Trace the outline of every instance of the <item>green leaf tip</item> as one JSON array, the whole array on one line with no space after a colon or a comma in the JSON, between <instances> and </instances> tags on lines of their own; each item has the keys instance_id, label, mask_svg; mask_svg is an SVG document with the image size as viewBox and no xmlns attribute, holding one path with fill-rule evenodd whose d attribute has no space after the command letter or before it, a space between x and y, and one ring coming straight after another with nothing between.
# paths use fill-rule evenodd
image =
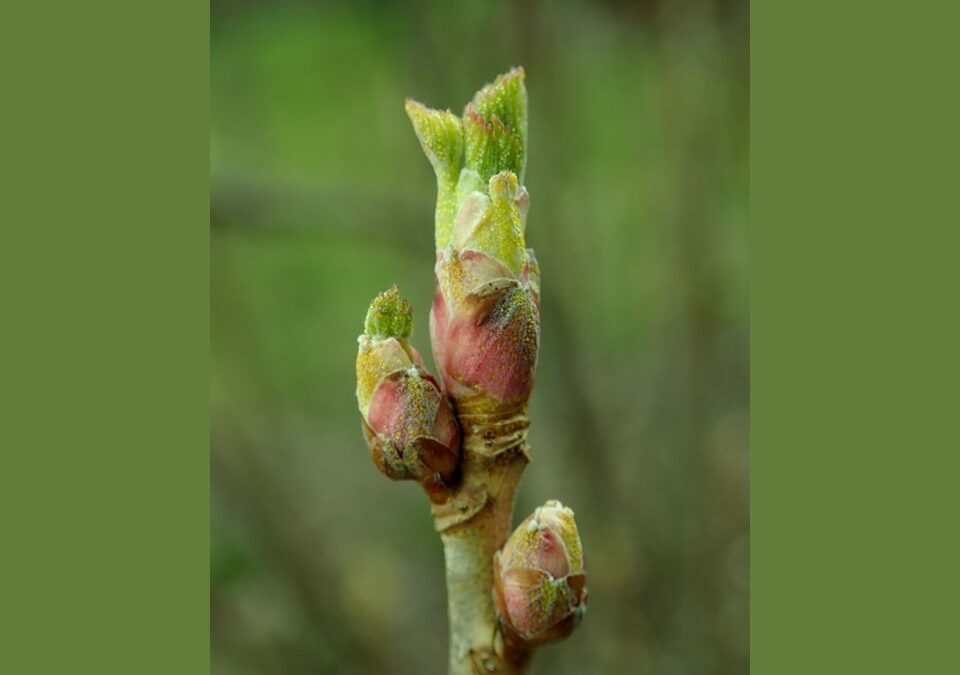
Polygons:
<instances>
[{"instance_id":1,"label":"green leaf tip","mask_svg":"<svg viewBox=\"0 0 960 675\"><path fill-rule=\"evenodd\" d=\"M401 297L399 288L395 285L389 289L379 294L371 303L366 316L364 331L366 335L382 337L408 338L412 330L413 320L412 308L409 302Z\"/></svg>"},{"instance_id":2,"label":"green leaf tip","mask_svg":"<svg viewBox=\"0 0 960 675\"><path fill-rule=\"evenodd\" d=\"M466 106L461 119L448 110L435 110L411 99L406 100L405 107L421 146L437 175L437 198L435 216L436 250L444 250L450 243L457 215L465 201L475 190L488 195L489 180L507 171L515 176L515 181L522 185L525 170L527 135L527 95L524 82L525 74L522 67L516 67L501 75L478 91Z\"/></svg>"},{"instance_id":3,"label":"green leaf tip","mask_svg":"<svg viewBox=\"0 0 960 675\"><path fill-rule=\"evenodd\" d=\"M465 141L465 166L476 171L485 182L502 171L512 171L522 183L525 168L527 135L527 94L524 82L525 74L521 66L501 75L478 91L464 110L463 121Z\"/></svg>"},{"instance_id":4,"label":"green leaf tip","mask_svg":"<svg viewBox=\"0 0 960 675\"><path fill-rule=\"evenodd\" d=\"M405 108L421 146L436 173L438 193L435 214L435 235L438 248L443 248L449 240L450 231L456 211L456 186L463 162L464 144L463 130L461 120L449 110L443 111L432 109L411 99L406 99Z\"/></svg>"},{"instance_id":5,"label":"green leaf tip","mask_svg":"<svg viewBox=\"0 0 960 675\"><path fill-rule=\"evenodd\" d=\"M436 172L439 178L455 183L462 165L464 144L461 120L449 110L444 111L432 109L418 102L408 98L405 103L405 108L421 146Z\"/></svg>"}]
</instances>

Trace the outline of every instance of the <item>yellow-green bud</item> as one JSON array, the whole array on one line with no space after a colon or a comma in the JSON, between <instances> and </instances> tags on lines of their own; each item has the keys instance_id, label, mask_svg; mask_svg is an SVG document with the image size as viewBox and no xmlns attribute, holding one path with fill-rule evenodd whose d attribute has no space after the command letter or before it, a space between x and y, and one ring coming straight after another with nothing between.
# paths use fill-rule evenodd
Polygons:
<instances>
[{"instance_id":1,"label":"yellow-green bud","mask_svg":"<svg viewBox=\"0 0 960 675\"><path fill-rule=\"evenodd\" d=\"M384 338L390 337L401 338L408 338L411 332L413 320L412 313L412 308L408 301L401 297L398 287L394 286L378 295L371 304L366 315L364 330L366 335Z\"/></svg>"}]
</instances>

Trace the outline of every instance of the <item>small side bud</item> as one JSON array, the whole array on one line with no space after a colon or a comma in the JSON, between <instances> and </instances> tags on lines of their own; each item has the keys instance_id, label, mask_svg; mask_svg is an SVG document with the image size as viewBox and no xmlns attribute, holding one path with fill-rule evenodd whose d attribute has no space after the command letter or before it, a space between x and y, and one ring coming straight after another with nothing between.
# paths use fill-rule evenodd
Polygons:
<instances>
[{"instance_id":1,"label":"small side bud","mask_svg":"<svg viewBox=\"0 0 960 675\"><path fill-rule=\"evenodd\" d=\"M577 626L586 610L587 593L582 547L572 511L557 501L551 500L538 508L520 524L494 559L495 597L502 628L530 645L537 645L565 638Z\"/></svg>"},{"instance_id":2,"label":"small side bud","mask_svg":"<svg viewBox=\"0 0 960 675\"><path fill-rule=\"evenodd\" d=\"M412 479L421 483L433 501L442 501L454 480L459 461L459 429L450 403L437 382L424 368L419 353L406 341L412 330L412 310L408 302L400 297L399 290L395 286L377 296L371 304L366 317L364 335L360 335L357 362L357 398L365 435L374 464L391 479Z\"/></svg>"},{"instance_id":3,"label":"small side bud","mask_svg":"<svg viewBox=\"0 0 960 675\"><path fill-rule=\"evenodd\" d=\"M364 429L375 464L392 479L412 479L422 483L429 482L428 488L438 481L449 487L456 472L459 456L459 433L453 412L435 379L421 367L411 366L408 370L396 371L381 380L372 397L364 422Z\"/></svg>"}]
</instances>

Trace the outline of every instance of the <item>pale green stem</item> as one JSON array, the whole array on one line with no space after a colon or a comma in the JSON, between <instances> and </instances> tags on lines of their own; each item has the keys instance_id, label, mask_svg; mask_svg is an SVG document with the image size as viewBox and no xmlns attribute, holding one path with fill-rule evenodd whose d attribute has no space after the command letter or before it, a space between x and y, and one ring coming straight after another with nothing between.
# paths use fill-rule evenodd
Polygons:
<instances>
[{"instance_id":1,"label":"pale green stem","mask_svg":"<svg viewBox=\"0 0 960 675\"><path fill-rule=\"evenodd\" d=\"M531 654L525 647L505 644L498 628L493 591L493 555L502 547L510 533L515 494L523 470L528 460L525 438L526 417L521 414L510 418L511 423L478 423L473 416L460 414L464 429L461 493L472 491L485 493L487 501L483 507L466 520L441 530L445 556L450 636L449 675L475 675L479 673L522 674Z\"/></svg>"}]
</instances>

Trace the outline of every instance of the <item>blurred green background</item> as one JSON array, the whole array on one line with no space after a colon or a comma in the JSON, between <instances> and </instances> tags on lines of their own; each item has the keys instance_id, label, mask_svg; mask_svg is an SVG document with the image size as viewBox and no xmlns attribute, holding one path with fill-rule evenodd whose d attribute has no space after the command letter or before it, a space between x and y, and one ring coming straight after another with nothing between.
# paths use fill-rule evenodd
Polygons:
<instances>
[{"instance_id":1,"label":"blurred green background","mask_svg":"<svg viewBox=\"0 0 960 675\"><path fill-rule=\"evenodd\" d=\"M216 675L330 673L443 673L447 662L442 550L423 495L413 484L389 482L375 470L364 447L354 395L354 356L368 301L394 282L415 305L414 341L430 364L427 319L432 294L434 178L403 111L404 96L459 112L475 90L512 65L525 66L530 103L530 144L526 184L532 197L527 234L542 267L542 349L531 409L533 459L520 489L517 519L550 497L574 507L587 553L590 602L587 618L569 640L538 651L532 673L745 673L748 669L748 367L746 230L748 185L748 8L745 1L613 2L249 2L213 0L211 12L212 535L211 550L212 670Z\"/></svg>"}]
</instances>

